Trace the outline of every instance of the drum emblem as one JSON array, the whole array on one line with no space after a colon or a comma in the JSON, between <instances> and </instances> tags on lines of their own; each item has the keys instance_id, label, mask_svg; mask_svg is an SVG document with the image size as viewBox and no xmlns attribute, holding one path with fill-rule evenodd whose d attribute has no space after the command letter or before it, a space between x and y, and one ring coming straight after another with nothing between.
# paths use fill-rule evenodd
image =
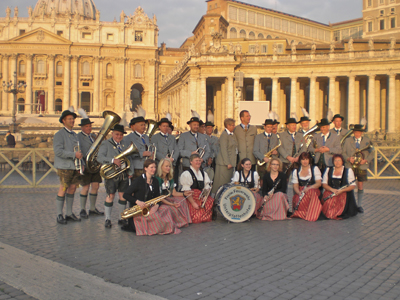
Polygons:
<instances>
[{"instance_id":1,"label":"drum emblem","mask_svg":"<svg viewBox=\"0 0 400 300\"><path fill-rule=\"evenodd\" d=\"M243 205L246 199L243 197L239 195L235 195L231 197L230 196L230 201L231 207L233 211L240 211L243 207Z\"/></svg>"}]
</instances>

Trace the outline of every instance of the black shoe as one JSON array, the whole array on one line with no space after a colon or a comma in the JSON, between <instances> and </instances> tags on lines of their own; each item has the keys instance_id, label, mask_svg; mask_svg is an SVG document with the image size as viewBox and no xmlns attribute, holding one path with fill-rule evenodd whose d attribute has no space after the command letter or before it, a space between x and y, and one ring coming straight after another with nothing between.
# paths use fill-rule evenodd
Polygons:
<instances>
[{"instance_id":1,"label":"black shoe","mask_svg":"<svg viewBox=\"0 0 400 300\"><path fill-rule=\"evenodd\" d=\"M57 223L64 225L68 224L67 223L67 220L65 219L64 218L62 214L59 214L57 217Z\"/></svg>"},{"instance_id":2,"label":"black shoe","mask_svg":"<svg viewBox=\"0 0 400 300\"><path fill-rule=\"evenodd\" d=\"M81 221L81 219L77 217L72 213L72 214L68 216L67 214L66 216L66 220L79 221Z\"/></svg>"},{"instance_id":3,"label":"black shoe","mask_svg":"<svg viewBox=\"0 0 400 300\"><path fill-rule=\"evenodd\" d=\"M89 210L89 216L92 215L104 215L104 212L101 212L97 210L97 208L94 209L96 210Z\"/></svg>"},{"instance_id":4,"label":"black shoe","mask_svg":"<svg viewBox=\"0 0 400 300\"><path fill-rule=\"evenodd\" d=\"M291 217L293 213L289 211L287 213L287 217L290 218Z\"/></svg>"},{"instance_id":5,"label":"black shoe","mask_svg":"<svg viewBox=\"0 0 400 300\"><path fill-rule=\"evenodd\" d=\"M213 207L212 212L212 221L213 221L217 220L217 216L218 216L216 207Z\"/></svg>"},{"instance_id":6,"label":"black shoe","mask_svg":"<svg viewBox=\"0 0 400 300\"><path fill-rule=\"evenodd\" d=\"M127 220L119 219L118 221L118 225L127 225L128 224Z\"/></svg>"},{"instance_id":7,"label":"black shoe","mask_svg":"<svg viewBox=\"0 0 400 300\"><path fill-rule=\"evenodd\" d=\"M87 210L82 209L80 212L80 217L86 219L88 219L88 215L86 211Z\"/></svg>"},{"instance_id":8,"label":"black shoe","mask_svg":"<svg viewBox=\"0 0 400 300\"><path fill-rule=\"evenodd\" d=\"M111 222L108 218L105 222L105 227L107 228L111 228L112 226Z\"/></svg>"},{"instance_id":9,"label":"black shoe","mask_svg":"<svg viewBox=\"0 0 400 300\"><path fill-rule=\"evenodd\" d=\"M364 213L364 211L362 207L360 205L358 208L358 212L360 213Z\"/></svg>"},{"instance_id":10,"label":"black shoe","mask_svg":"<svg viewBox=\"0 0 400 300\"><path fill-rule=\"evenodd\" d=\"M135 228L133 227L128 224L121 226L121 230L128 232L136 232Z\"/></svg>"}]
</instances>

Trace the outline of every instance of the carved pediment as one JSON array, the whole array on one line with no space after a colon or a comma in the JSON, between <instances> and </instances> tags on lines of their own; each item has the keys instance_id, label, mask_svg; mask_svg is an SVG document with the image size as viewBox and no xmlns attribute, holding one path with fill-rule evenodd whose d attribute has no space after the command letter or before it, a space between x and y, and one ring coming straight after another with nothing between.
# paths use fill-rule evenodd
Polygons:
<instances>
[{"instance_id":1,"label":"carved pediment","mask_svg":"<svg viewBox=\"0 0 400 300\"><path fill-rule=\"evenodd\" d=\"M18 43L33 43L54 44L72 44L72 42L68 40L49 31L42 28L39 28L28 32L9 40L9 42Z\"/></svg>"}]
</instances>

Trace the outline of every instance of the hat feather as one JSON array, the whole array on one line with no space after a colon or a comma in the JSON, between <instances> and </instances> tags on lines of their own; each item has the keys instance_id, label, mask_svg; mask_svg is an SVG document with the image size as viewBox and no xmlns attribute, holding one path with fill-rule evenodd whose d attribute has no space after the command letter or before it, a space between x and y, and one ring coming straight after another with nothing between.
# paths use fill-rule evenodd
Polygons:
<instances>
[{"instance_id":1,"label":"hat feather","mask_svg":"<svg viewBox=\"0 0 400 300\"><path fill-rule=\"evenodd\" d=\"M196 117L196 118L200 119L200 116L196 111L192 110L191 109L192 117Z\"/></svg>"},{"instance_id":2,"label":"hat feather","mask_svg":"<svg viewBox=\"0 0 400 300\"><path fill-rule=\"evenodd\" d=\"M331 109L329 107L327 114L327 120L331 121L333 118L333 113Z\"/></svg>"},{"instance_id":3,"label":"hat feather","mask_svg":"<svg viewBox=\"0 0 400 300\"><path fill-rule=\"evenodd\" d=\"M84 119L88 119L89 118L88 116L83 108L79 108L78 110L78 114Z\"/></svg>"},{"instance_id":4,"label":"hat feather","mask_svg":"<svg viewBox=\"0 0 400 300\"><path fill-rule=\"evenodd\" d=\"M132 111L132 117L134 118L138 117L138 113L136 111Z\"/></svg>"},{"instance_id":5,"label":"hat feather","mask_svg":"<svg viewBox=\"0 0 400 300\"><path fill-rule=\"evenodd\" d=\"M275 118L275 113L272 111L271 110L268 114L268 119L274 120Z\"/></svg>"},{"instance_id":6,"label":"hat feather","mask_svg":"<svg viewBox=\"0 0 400 300\"><path fill-rule=\"evenodd\" d=\"M170 121L172 120L172 116L168 111L166 114L166 118Z\"/></svg>"},{"instance_id":7,"label":"hat feather","mask_svg":"<svg viewBox=\"0 0 400 300\"><path fill-rule=\"evenodd\" d=\"M298 121L296 112L292 112L291 115L291 117L295 119L297 123L297 121Z\"/></svg>"},{"instance_id":8,"label":"hat feather","mask_svg":"<svg viewBox=\"0 0 400 300\"><path fill-rule=\"evenodd\" d=\"M128 122L126 120L126 112L124 111L120 122L119 124L125 127L129 126L128 125Z\"/></svg>"},{"instance_id":9,"label":"hat feather","mask_svg":"<svg viewBox=\"0 0 400 300\"><path fill-rule=\"evenodd\" d=\"M279 121L280 117L279 116L275 111L274 114L275 115L274 120Z\"/></svg>"},{"instance_id":10,"label":"hat feather","mask_svg":"<svg viewBox=\"0 0 400 300\"><path fill-rule=\"evenodd\" d=\"M309 114L305 108L303 107L301 107L302 112L305 117L309 118Z\"/></svg>"},{"instance_id":11,"label":"hat feather","mask_svg":"<svg viewBox=\"0 0 400 300\"><path fill-rule=\"evenodd\" d=\"M136 110L137 114L138 117L142 117L145 118L146 114L146 112L141 105L138 105Z\"/></svg>"},{"instance_id":12,"label":"hat feather","mask_svg":"<svg viewBox=\"0 0 400 300\"><path fill-rule=\"evenodd\" d=\"M367 121L365 117L362 117L360 123L364 128L367 124Z\"/></svg>"},{"instance_id":13,"label":"hat feather","mask_svg":"<svg viewBox=\"0 0 400 300\"><path fill-rule=\"evenodd\" d=\"M70 106L68 110L72 112L73 114L75 112L74 107L75 106Z\"/></svg>"},{"instance_id":14,"label":"hat feather","mask_svg":"<svg viewBox=\"0 0 400 300\"><path fill-rule=\"evenodd\" d=\"M214 123L214 116L212 112L210 111L212 110L209 110L207 116L207 121L213 123Z\"/></svg>"}]
</instances>

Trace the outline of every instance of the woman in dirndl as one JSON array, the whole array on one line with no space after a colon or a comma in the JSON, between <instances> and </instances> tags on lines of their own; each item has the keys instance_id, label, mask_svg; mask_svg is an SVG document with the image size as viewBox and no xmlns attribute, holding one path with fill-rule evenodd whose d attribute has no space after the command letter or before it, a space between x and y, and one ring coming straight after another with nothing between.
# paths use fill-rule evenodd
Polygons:
<instances>
[{"instance_id":1,"label":"woman in dirndl","mask_svg":"<svg viewBox=\"0 0 400 300\"><path fill-rule=\"evenodd\" d=\"M157 176L155 177L159 182L161 189L161 195L166 195L170 192L170 196L162 201L171 212L173 219L175 223L178 228L183 227L187 227L191 221L188 204L185 197L190 195L192 193L191 191L181 192L177 192L175 188L174 178L172 165L170 159L165 158L160 160L157 169Z\"/></svg>"},{"instance_id":2,"label":"woman in dirndl","mask_svg":"<svg viewBox=\"0 0 400 300\"><path fill-rule=\"evenodd\" d=\"M251 172L252 165L251 161L249 158L245 158L243 159L242 159L239 166L238 171L235 172L233 177L231 180L232 183L239 184L251 190L256 200L256 206L260 203L262 202L262 197L259 193L260 188L259 187L259 176L258 172L252 171Z\"/></svg>"},{"instance_id":3,"label":"woman in dirndl","mask_svg":"<svg viewBox=\"0 0 400 300\"><path fill-rule=\"evenodd\" d=\"M340 154L335 154L332 159L333 161L334 167L327 168L322 179L322 185L325 190L321 199L330 198L323 202L322 211L327 218L336 220L345 219L357 215L358 210L354 194L354 190L356 186L354 173L352 169L344 167L344 157ZM335 195L329 198L333 194Z\"/></svg>"},{"instance_id":4,"label":"woman in dirndl","mask_svg":"<svg viewBox=\"0 0 400 300\"><path fill-rule=\"evenodd\" d=\"M265 174L263 180L262 194L264 197L260 203L257 202L256 213L257 218L270 221L277 220L283 220L287 219L287 213L289 208L287 192L287 181L286 174L282 170L282 161L277 158L272 158L268 163ZM264 206L260 212L257 212L264 202L265 201ZM269 194L274 187L275 187L272 195Z\"/></svg>"},{"instance_id":5,"label":"woman in dirndl","mask_svg":"<svg viewBox=\"0 0 400 300\"><path fill-rule=\"evenodd\" d=\"M321 185L321 173L317 166L311 166L312 159L311 154L307 152L303 152L299 157L300 167L294 170L292 178L293 188L295 194L292 201L293 209L292 218L301 218L308 221L317 221L321 214L322 209L322 205L319 199L320 193L319 188ZM300 201L300 196L304 195Z\"/></svg>"},{"instance_id":6,"label":"woman in dirndl","mask_svg":"<svg viewBox=\"0 0 400 300\"><path fill-rule=\"evenodd\" d=\"M146 217L142 216L138 216L128 219L128 225L121 227L122 230L129 231L136 231L136 235L141 235L172 234L177 234L181 232L179 228L175 224L171 212L167 207L167 205L164 205L160 202L150 208L150 214ZM156 172L156 162L148 158L144 163L144 173L135 179L124 194L124 198L129 202L129 207L137 205L142 209L150 206L145 202L160 196L160 190L159 181L154 176Z\"/></svg>"},{"instance_id":7,"label":"woman in dirndl","mask_svg":"<svg viewBox=\"0 0 400 300\"><path fill-rule=\"evenodd\" d=\"M207 174L200 169L202 161L202 158L197 154L192 154L190 157L190 169L182 173L180 179L180 183L182 186L182 190L186 195L189 190L193 192L187 199L189 205L189 209L190 217L193 223L211 222L213 211L215 215L215 210L213 210L213 206L214 200L211 196L208 196L204 204L204 207L201 207L203 203L203 199L200 199L200 195L203 189L210 189L210 180Z\"/></svg>"}]
</instances>

